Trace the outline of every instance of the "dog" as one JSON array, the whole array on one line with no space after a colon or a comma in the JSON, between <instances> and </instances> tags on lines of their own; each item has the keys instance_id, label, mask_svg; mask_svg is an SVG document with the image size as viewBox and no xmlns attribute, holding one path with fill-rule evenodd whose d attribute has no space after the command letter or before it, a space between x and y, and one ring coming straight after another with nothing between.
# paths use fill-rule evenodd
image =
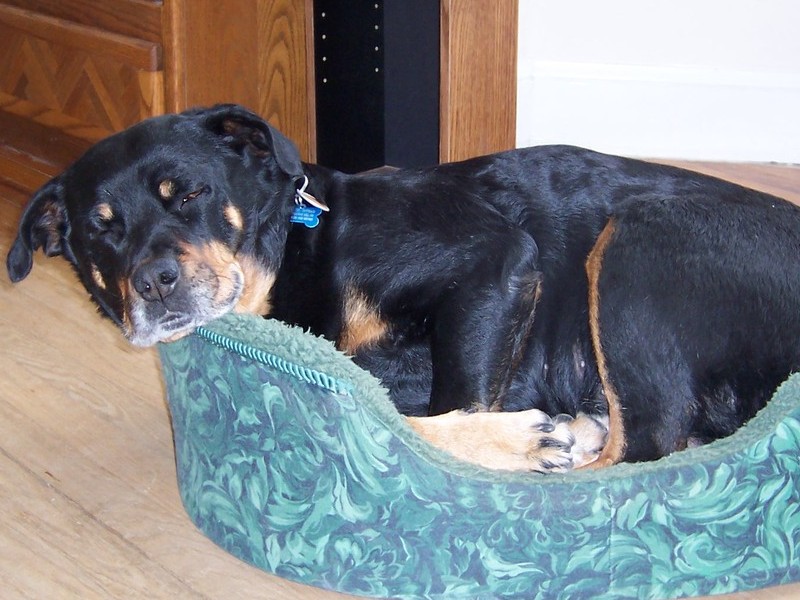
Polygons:
<instances>
[{"instance_id":1,"label":"dog","mask_svg":"<svg viewBox=\"0 0 800 600\"><path fill-rule=\"evenodd\" d=\"M66 171L44 185L28 202L7 259L8 274L15 283L29 275L35 250L65 257L99 308L137 346L169 342L230 311L256 313L297 325L328 339L383 382L398 409L422 436L460 458L492 468L548 472L655 459L732 433L764 406L776 386L800 365L800 209L782 199L689 171L560 145L520 149L428 168L348 175L302 161L294 144L259 116L237 105L221 105L151 118L97 143Z\"/></svg>"}]
</instances>

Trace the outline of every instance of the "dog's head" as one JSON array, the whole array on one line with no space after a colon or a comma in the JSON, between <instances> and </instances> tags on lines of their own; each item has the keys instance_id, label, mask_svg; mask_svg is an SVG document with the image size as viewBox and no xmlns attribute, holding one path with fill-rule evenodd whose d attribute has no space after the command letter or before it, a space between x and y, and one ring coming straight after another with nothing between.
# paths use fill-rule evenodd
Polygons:
<instances>
[{"instance_id":1,"label":"dog's head","mask_svg":"<svg viewBox=\"0 0 800 600\"><path fill-rule=\"evenodd\" d=\"M113 320L134 345L148 345L180 337L194 328L235 308L264 313L268 291L282 255L282 221L288 221L298 180L304 173L296 146L260 118L239 106L224 105L149 119L94 145L70 168L43 186L26 205L16 238L6 259L10 279L17 283L31 271L34 251L41 247L47 256L62 256L70 262L101 312Z\"/></svg>"}]
</instances>

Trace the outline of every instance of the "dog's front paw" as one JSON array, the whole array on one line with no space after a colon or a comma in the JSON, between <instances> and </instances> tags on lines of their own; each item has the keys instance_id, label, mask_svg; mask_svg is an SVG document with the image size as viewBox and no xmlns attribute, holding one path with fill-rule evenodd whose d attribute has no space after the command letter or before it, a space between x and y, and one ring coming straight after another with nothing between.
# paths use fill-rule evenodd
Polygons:
<instances>
[{"instance_id":1,"label":"dog's front paw","mask_svg":"<svg viewBox=\"0 0 800 600\"><path fill-rule=\"evenodd\" d=\"M519 412L468 412L457 411L433 417L410 417L409 422L416 431L434 445L463 460L492 469L551 473L564 472L586 463L588 450L596 448L598 435L586 436L584 429L592 425L580 416L576 419L564 415L553 419L540 410L533 409Z\"/></svg>"},{"instance_id":2,"label":"dog's front paw","mask_svg":"<svg viewBox=\"0 0 800 600\"><path fill-rule=\"evenodd\" d=\"M574 435L569 426L569 422L563 414L551 419L547 414L537 410L530 410L519 413L509 413L532 419L527 451L527 470L545 473L556 473L571 470L574 466L573 450L576 440Z\"/></svg>"},{"instance_id":3,"label":"dog's front paw","mask_svg":"<svg viewBox=\"0 0 800 600\"><path fill-rule=\"evenodd\" d=\"M598 459L607 441L609 428L607 416L594 416L583 413L579 413L575 418L565 414L559 415L553 419L557 427L566 427L572 435L574 442L570 450L573 468L581 468L591 464Z\"/></svg>"}]
</instances>

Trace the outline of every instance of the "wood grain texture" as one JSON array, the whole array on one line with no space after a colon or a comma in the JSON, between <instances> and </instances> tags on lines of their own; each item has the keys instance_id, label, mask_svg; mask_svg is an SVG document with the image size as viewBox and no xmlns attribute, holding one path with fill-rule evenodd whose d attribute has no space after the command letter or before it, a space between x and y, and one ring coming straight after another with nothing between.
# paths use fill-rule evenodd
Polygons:
<instances>
[{"instance_id":1,"label":"wood grain texture","mask_svg":"<svg viewBox=\"0 0 800 600\"><path fill-rule=\"evenodd\" d=\"M176 40L167 46L167 111L178 111L192 106L209 105L219 102L238 102L264 116L297 144L303 157L310 161L315 154L315 136L311 117L314 113L312 86L308 73L314 57L307 55L311 8L311 0L259 0L224 3L217 0L170 0L165 5L165 17Z\"/></svg>"},{"instance_id":2,"label":"wood grain texture","mask_svg":"<svg viewBox=\"0 0 800 600\"><path fill-rule=\"evenodd\" d=\"M156 58L160 51L157 45L46 17L0 5L0 55L7 57L0 64L0 90L8 96L70 119L103 129L108 134L130 125L157 111L163 111L163 82L157 69ZM50 125L59 128L59 123L54 121Z\"/></svg>"},{"instance_id":3,"label":"wood grain texture","mask_svg":"<svg viewBox=\"0 0 800 600\"><path fill-rule=\"evenodd\" d=\"M171 75L182 78L181 86L183 93L177 100L176 110L197 105L208 105L234 98L240 103L252 109L256 109L257 99L256 67L258 50L256 2L235 1L226 3L215 0L174 0L174 4L180 19L174 25L182 42L180 50L183 64L181 71L176 71Z\"/></svg>"},{"instance_id":4,"label":"wood grain texture","mask_svg":"<svg viewBox=\"0 0 800 600\"><path fill-rule=\"evenodd\" d=\"M26 195L31 190L36 189L59 172L59 167L28 154L6 145L0 145L0 181Z\"/></svg>"},{"instance_id":5,"label":"wood grain texture","mask_svg":"<svg viewBox=\"0 0 800 600\"><path fill-rule=\"evenodd\" d=\"M69 141L74 138L93 142L149 116L220 102L237 102L265 115L297 143L304 159L315 158L314 99L310 55L311 0L162 0L110 0L101 3L90 0L0 0L0 97L0 110L13 132L0 130L0 178L23 190L39 179L33 165L56 165L62 168L80 155Z\"/></svg>"},{"instance_id":6,"label":"wood grain texture","mask_svg":"<svg viewBox=\"0 0 800 600\"><path fill-rule=\"evenodd\" d=\"M100 318L65 262L38 254L32 274L20 284L11 285L4 273L0 278L0 467L0 578L3 598L167 599L332 600L347 596L287 582L238 561L207 540L188 519L178 496L170 425L156 357L153 350L138 350L128 345L110 322ZM681 163L800 203L800 167ZM26 195L0 186L0 255L6 256ZM793 600L800 597L800 583L758 591L713 597L717 600Z\"/></svg>"},{"instance_id":7,"label":"wood grain texture","mask_svg":"<svg viewBox=\"0 0 800 600\"><path fill-rule=\"evenodd\" d=\"M119 62L141 70L154 71L160 69L160 44L133 37L126 36L56 17L52 17L27 10L0 4L0 23L7 28L64 48L78 49L86 53L113 57ZM12 56L7 53L2 56Z\"/></svg>"},{"instance_id":8,"label":"wood grain texture","mask_svg":"<svg viewBox=\"0 0 800 600\"><path fill-rule=\"evenodd\" d=\"M440 161L446 162L513 148L516 140L516 84L518 0L441 0L441 29L440 146Z\"/></svg>"},{"instance_id":9,"label":"wood grain texture","mask_svg":"<svg viewBox=\"0 0 800 600\"><path fill-rule=\"evenodd\" d=\"M100 55L91 55L78 51L73 52L63 46L5 30L0 25L0 51L13 58L0 65L0 92L17 102L37 107L38 114L50 113L51 125L69 129L72 121L80 121L84 127L104 130L106 135L133 123L157 110L163 110L162 83L160 72L149 72L137 70ZM53 118L56 112L66 117L62 124ZM15 103L6 99L2 105L6 107Z\"/></svg>"},{"instance_id":10,"label":"wood grain texture","mask_svg":"<svg viewBox=\"0 0 800 600\"><path fill-rule=\"evenodd\" d=\"M313 163L316 159L316 145L313 36L313 0L283 0L258 3L258 34L259 46L269 50L259 53L258 75L259 97L257 111L296 143L304 159ZM304 35L296 35L299 30Z\"/></svg>"},{"instance_id":11,"label":"wood grain texture","mask_svg":"<svg viewBox=\"0 0 800 600\"><path fill-rule=\"evenodd\" d=\"M70 120L71 125L64 125L67 119L57 112L52 114L37 107L0 93L0 179L14 185L22 190L30 192L61 171L63 167L88 148L92 140L84 137L78 137L70 133L71 126L87 134L83 125ZM47 125L51 117L63 124L63 128L54 128ZM105 131L96 129L96 140L106 135Z\"/></svg>"},{"instance_id":12,"label":"wood grain texture","mask_svg":"<svg viewBox=\"0 0 800 600\"><path fill-rule=\"evenodd\" d=\"M161 42L161 18L162 0L104 0L100 3L96 0L3 0L3 4L58 18L124 35L154 42Z\"/></svg>"},{"instance_id":13,"label":"wood grain texture","mask_svg":"<svg viewBox=\"0 0 800 600\"><path fill-rule=\"evenodd\" d=\"M39 6L37 0L33 0L24 8L0 3L0 77L0 178L26 190L43 182L38 167L43 167L46 173L59 170L71 162L92 143L147 117L164 111L164 86L160 46L157 42L145 40L65 18L67 11L85 8L85 0L73 0L59 5L49 12L39 13L28 9ZM110 6L120 8L137 6L143 10L142 15L152 18L154 4L113 0ZM106 14L100 22L112 22L112 16L95 9L92 14Z\"/></svg>"}]
</instances>

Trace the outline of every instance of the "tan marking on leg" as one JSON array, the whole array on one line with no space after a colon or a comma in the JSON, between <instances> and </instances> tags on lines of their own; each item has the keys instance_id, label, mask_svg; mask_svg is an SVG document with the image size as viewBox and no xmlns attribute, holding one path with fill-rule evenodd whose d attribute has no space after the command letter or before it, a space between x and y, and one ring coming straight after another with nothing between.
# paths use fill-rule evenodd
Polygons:
<instances>
[{"instance_id":1,"label":"tan marking on leg","mask_svg":"<svg viewBox=\"0 0 800 600\"><path fill-rule=\"evenodd\" d=\"M256 259L242 254L237 259L244 275L244 290L234 310L240 313L246 313L267 316L272 312L270 297L276 278L276 274L265 267Z\"/></svg>"},{"instance_id":2,"label":"tan marking on leg","mask_svg":"<svg viewBox=\"0 0 800 600\"><path fill-rule=\"evenodd\" d=\"M101 273L96 265L92 264L91 267L91 275L94 282L99 289L106 290L106 283Z\"/></svg>"},{"instance_id":3,"label":"tan marking on leg","mask_svg":"<svg viewBox=\"0 0 800 600\"><path fill-rule=\"evenodd\" d=\"M345 295L343 311L343 327L338 342L338 346L341 351L352 355L362 346L375 343L388 333L388 324L382 319L377 310L362 293L351 289Z\"/></svg>"},{"instance_id":4,"label":"tan marking on leg","mask_svg":"<svg viewBox=\"0 0 800 600\"><path fill-rule=\"evenodd\" d=\"M590 464L589 468L600 468L619 462L624 455L626 444L626 435L622 413L622 409L618 395L609 377L606 360L602 346L602 334L600 330L599 315L599 279L605 252L612 240L615 229L615 224L612 219L604 228L588 257L586 267L589 284L589 307L590 327L599 373L608 404L609 418L607 443L597 460Z\"/></svg>"},{"instance_id":5,"label":"tan marking on leg","mask_svg":"<svg viewBox=\"0 0 800 600\"><path fill-rule=\"evenodd\" d=\"M454 411L441 415L429 417L408 417L409 424L419 435L438 448L446 451L460 460L492 469L516 471L561 472L569 470L574 466L571 452L575 439L566 422L555 426L549 416L538 410L532 409L519 412L474 412Z\"/></svg>"}]
</instances>

